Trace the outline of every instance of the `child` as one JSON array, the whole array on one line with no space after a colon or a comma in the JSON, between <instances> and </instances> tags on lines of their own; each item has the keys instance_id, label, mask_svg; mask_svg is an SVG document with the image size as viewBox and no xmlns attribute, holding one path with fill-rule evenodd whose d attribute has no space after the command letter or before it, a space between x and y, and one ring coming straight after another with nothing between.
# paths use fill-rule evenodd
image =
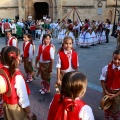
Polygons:
<instances>
[{"instance_id":1,"label":"child","mask_svg":"<svg viewBox=\"0 0 120 120\"><path fill-rule=\"evenodd\" d=\"M6 34L7 38L8 38L7 42L7 46L13 46L18 47L17 39L16 38L12 36L12 32L11 31L7 31Z\"/></svg>"},{"instance_id":2,"label":"child","mask_svg":"<svg viewBox=\"0 0 120 120\"><path fill-rule=\"evenodd\" d=\"M23 47L23 55L24 67L26 74L26 82L30 82L34 79L32 79L33 69L32 64L32 60L34 53L34 45L32 41L32 36L30 34L26 33L25 35L24 33L23 40L24 40Z\"/></svg>"},{"instance_id":3,"label":"child","mask_svg":"<svg viewBox=\"0 0 120 120\"><path fill-rule=\"evenodd\" d=\"M39 61L39 69L41 76L42 81L41 83L43 86L43 88L38 91L42 94L45 94L49 92L50 92L50 76L52 71L54 60L54 49L52 44L51 43L51 36L48 34L44 34L43 37L42 44L40 44L40 46L38 48L38 52L36 58L35 66L37 69L37 64Z\"/></svg>"},{"instance_id":4,"label":"child","mask_svg":"<svg viewBox=\"0 0 120 120\"><path fill-rule=\"evenodd\" d=\"M79 65L78 60L78 55L73 49L73 40L70 36L66 36L63 41L62 47L60 51L59 49L58 55L57 58L58 56L57 62L57 66L56 64L57 70L57 83L60 84L61 84L61 77L66 73L71 71L75 71L77 70Z\"/></svg>"},{"instance_id":5,"label":"child","mask_svg":"<svg viewBox=\"0 0 120 120\"><path fill-rule=\"evenodd\" d=\"M4 117L3 112L3 104L2 95L0 95L0 118L3 118ZM2 48L0 55L0 68L2 68L4 63L3 62L3 55L4 49L5 49L9 46L5 46L7 47Z\"/></svg>"},{"instance_id":6,"label":"child","mask_svg":"<svg viewBox=\"0 0 120 120\"><path fill-rule=\"evenodd\" d=\"M102 75L100 77L101 84L103 88L103 91L104 95L109 95L110 98L113 99L113 102L110 108L109 109L104 111L105 115L105 120L109 120L110 116L111 118L112 116L113 120L119 120L120 116L119 117L120 113L120 81L119 83L120 79L120 49L116 50L113 53L113 58L111 63L106 66L102 69Z\"/></svg>"},{"instance_id":7,"label":"child","mask_svg":"<svg viewBox=\"0 0 120 120\"><path fill-rule=\"evenodd\" d=\"M10 86L12 87L9 87L7 92L5 93L3 95L3 101L4 119L7 120L21 120L23 119L28 120L32 119L33 114L32 114L29 105L30 107L30 101L29 103L28 95L30 92L30 91L28 87L25 83L25 81L22 74L21 73L18 68L20 59L20 50L17 48L13 46L9 46L4 50L3 57L6 65L1 68L6 74L8 77L10 82ZM3 74L1 75L0 75L3 79L7 79L6 78ZM9 92L9 97L7 93ZM11 91L12 89L12 92L9 91Z\"/></svg>"},{"instance_id":8,"label":"child","mask_svg":"<svg viewBox=\"0 0 120 120\"><path fill-rule=\"evenodd\" d=\"M84 102L81 99L84 95L86 91L87 84L87 80L86 76L82 73L74 71L73 72L69 72L64 75L62 81L61 90L60 94L56 94L53 99L51 105L50 103L50 107L49 112L47 120L94 120L94 118L91 107L89 106Z\"/></svg>"}]
</instances>

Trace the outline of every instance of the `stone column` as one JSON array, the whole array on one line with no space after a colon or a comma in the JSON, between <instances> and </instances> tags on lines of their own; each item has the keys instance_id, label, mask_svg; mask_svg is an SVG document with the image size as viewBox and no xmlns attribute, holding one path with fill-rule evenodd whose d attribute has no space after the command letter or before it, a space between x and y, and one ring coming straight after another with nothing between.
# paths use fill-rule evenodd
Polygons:
<instances>
[{"instance_id":1,"label":"stone column","mask_svg":"<svg viewBox=\"0 0 120 120\"><path fill-rule=\"evenodd\" d=\"M62 0L53 0L54 4L53 8L54 12L53 10L54 17L53 19L56 23L57 19L61 19L62 17Z\"/></svg>"},{"instance_id":2,"label":"stone column","mask_svg":"<svg viewBox=\"0 0 120 120\"><path fill-rule=\"evenodd\" d=\"M24 9L25 4L25 0L18 0L18 4L19 8L18 7L19 15L19 20L25 19L25 7Z\"/></svg>"}]
</instances>

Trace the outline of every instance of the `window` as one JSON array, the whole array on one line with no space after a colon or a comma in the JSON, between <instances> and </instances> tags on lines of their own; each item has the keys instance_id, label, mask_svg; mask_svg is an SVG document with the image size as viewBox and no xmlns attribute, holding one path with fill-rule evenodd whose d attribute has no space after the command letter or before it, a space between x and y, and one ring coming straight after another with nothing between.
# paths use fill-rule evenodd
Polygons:
<instances>
[{"instance_id":1,"label":"window","mask_svg":"<svg viewBox=\"0 0 120 120\"><path fill-rule=\"evenodd\" d=\"M101 15L102 13L102 7L98 7L98 15Z\"/></svg>"}]
</instances>

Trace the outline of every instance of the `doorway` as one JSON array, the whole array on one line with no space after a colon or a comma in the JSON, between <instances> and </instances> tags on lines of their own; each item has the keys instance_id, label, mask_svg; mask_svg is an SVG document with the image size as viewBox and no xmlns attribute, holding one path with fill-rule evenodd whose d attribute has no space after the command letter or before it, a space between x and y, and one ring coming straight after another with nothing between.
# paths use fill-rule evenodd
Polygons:
<instances>
[{"instance_id":1,"label":"doorway","mask_svg":"<svg viewBox=\"0 0 120 120\"><path fill-rule=\"evenodd\" d=\"M43 19L43 15L47 15L48 17L49 13L49 7L48 3L44 2L37 2L35 3L34 4L35 14L35 18L36 20Z\"/></svg>"}]
</instances>

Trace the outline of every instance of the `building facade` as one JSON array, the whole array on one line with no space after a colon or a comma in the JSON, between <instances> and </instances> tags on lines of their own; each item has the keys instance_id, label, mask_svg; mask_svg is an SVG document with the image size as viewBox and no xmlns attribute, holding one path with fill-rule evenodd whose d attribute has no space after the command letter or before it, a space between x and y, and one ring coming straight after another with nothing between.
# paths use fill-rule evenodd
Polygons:
<instances>
[{"instance_id":1,"label":"building facade","mask_svg":"<svg viewBox=\"0 0 120 120\"><path fill-rule=\"evenodd\" d=\"M115 7L116 1L112 0L3 0L5 1L0 1L0 18L9 18L13 19L18 18L21 20L22 19L28 19L28 16L31 15L33 19L39 19L43 18L43 14L44 15L50 16L53 21L56 21L58 18L62 20L73 8L76 8L78 12L79 16L80 19L83 20L86 18L92 20L100 20L104 21L108 18L112 22L114 21ZM74 11L73 13L71 12L72 13L68 16L72 19L74 19L76 16L73 15ZM120 3L119 0L117 3L117 8L119 12ZM116 19L117 21L117 18Z\"/></svg>"}]
</instances>

